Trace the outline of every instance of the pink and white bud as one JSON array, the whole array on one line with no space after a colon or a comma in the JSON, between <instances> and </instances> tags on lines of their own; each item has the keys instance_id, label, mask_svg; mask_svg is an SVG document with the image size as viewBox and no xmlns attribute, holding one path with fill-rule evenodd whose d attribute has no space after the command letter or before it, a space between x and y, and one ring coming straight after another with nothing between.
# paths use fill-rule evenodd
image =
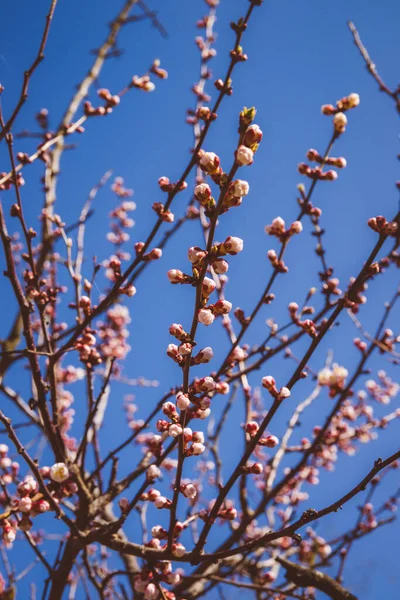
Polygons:
<instances>
[{"instance_id":1,"label":"pink and white bud","mask_svg":"<svg viewBox=\"0 0 400 600\"><path fill-rule=\"evenodd\" d=\"M207 376L205 377L200 379L196 381L195 382L193 386L195 393L197 393L201 391L206 392L210 392L214 390L216 385L215 381L214 380L211 376Z\"/></svg>"},{"instance_id":2,"label":"pink and white bud","mask_svg":"<svg viewBox=\"0 0 400 600\"><path fill-rule=\"evenodd\" d=\"M302 224L300 221L297 221L293 222L290 228L291 233L296 234L298 234L302 232L303 228Z\"/></svg>"},{"instance_id":3,"label":"pink and white bud","mask_svg":"<svg viewBox=\"0 0 400 600\"><path fill-rule=\"evenodd\" d=\"M168 418L175 417L177 414L176 408L175 406L172 402L168 401L164 403L162 407L162 411Z\"/></svg>"},{"instance_id":4,"label":"pink and white bud","mask_svg":"<svg viewBox=\"0 0 400 600\"><path fill-rule=\"evenodd\" d=\"M355 93L350 93L347 98L348 102L349 108L353 108L359 105L360 103L360 99L359 94Z\"/></svg>"},{"instance_id":5,"label":"pink and white bud","mask_svg":"<svg viewBox=\"0 0 400 600\"><path fill-rule=\"evenodd\" d=\"M183 557L186 552L186 548L180 543L174 543L172 546L172 554L177 557Z\"/></svg>"},{"instance_id":6,"label":"pink and white bud","mask_svg":"<svg viewBox=\"0 0 400 600\"><path fill-rule=\"evenodd\" d=\"M211 347L206 347L200 351L196 357L196 362L201 363L207 363L211 361L214 355Z\"/></svg>"},{"instance_id":7,"label":"pink and white bud","mask_svg":"<svg viewBox=\"0 0 400 600\"><path fill-rule=\"evenodd\" d=\"M348 121L346 116L343 112L339 112L334 115L333 121L334 127L336 132L340 133L344 132Z\"/></svg>"},{"instance_id":8,"label":"pink and white bud","mask_svg":"<svg viewBox=\"0 0 400 600\"><path fill-rule=\"evenodd\" d=\"M223 251L231 255L235 255L243 250L243 241L241 238L230 236L229 235L223 243L222 246Z\"/></svg>"},{"instance_id":9,"label":"pink and white bud","mask_svg":"<svg viewBox=\"0 0 400 600\"><path fill-rule=\"evenodd\" d=\"M201 183L195 187L194 194L197 200L201 201L205 201L209 199L211 197L212 193L211 189L209 185L205 183Z\"/></svg>"},{"instance_id":10,"label":"pink and white bud","mask_svg":"<svg viewBox=\"0 0 400 600\"><path fill-rule=\"evenodd\" d=\"M220 166L220 159L215 153L211 152L203 152L200 159L199 164L202 170L210 174L214 174L219 170Z\"/></svg>"},{"instance_id":11,"label":"pink and white bud","mask_svg":"<svg viewBox=\"0 0 400 600\"><path fill-rule=\"evenodd\" d=\"M188 396L187 395L182 393L178 393L176 396L176 400L177 406L180 410L186 410L188 409L190 405L190 401Z\"/></svg>"},{"instance_id":12,"label":"pink and white bud","mask_svg":"<svg viewBox=\"0 0 400 600\"><path fill-rule=\"evenodd\" d=\"M263 445L270 448L276 447L279 443L279 439L275 436L274 435L270 435L263 438L261 438L260 442L262 442L262 446Z\"/></svg>"},{"instance_id":13,"label":"pink and white bud","mask_svg":"<svg viewBox=\"0 0 400 600\"><path fill-rule=\"evenodd\" d=\"M168 432L169 436L175 438L181 435L183 431L183 429L181 425L179 424L173 424L169 427Z\"/></svg>"},{"instance_id":14,"label":"pink and white bud","mask_svg":"<svg viewBox=\"0 0 400 600\"><path fill-rule=\"evenodd\" d=\"M54 481L60 483L68 479L69 475L69 471L65 463L60 462L53 465L50 469L50 478Z\"/></svg>"},{"instance_id":15,"label":"pink and white bud","mask_svg":"<svg viewBox=\"0 0 400 600\"><path fill-rule=\"evenodd\" d=\"M181 485L181 491L186 498L193 499L197 496L197 492L196 487L192 484Z\"/></svg>"},{"instance_id":16,"label":"pink and white bud","mask_svg":"<svg viewBox=\"0 0 400 600\"><path fill-rule=\"evenodd\" d=\"M179 346L178 351L181 356L186 356L190 354L192 350L193 347L191 343L185 342L187 343L183 343Z\"/></svg>"},{"instance_id":17,"label":"pink and white bud","mask_svg":"<svg viewBox=\"0 0 400 600\"><path fill-rule=\"evenodd\" d=\"M197 316L199 322L206 326L210 325L214 322L215 318L212 312L208 309L200 309Z\"/></svg>"},{"instance_id":18,"label":"pink and white bud","mask_svg":"<svg viewBox=\"0 0 400 600\"><path fill-rule=\"evenodd\" d=\"M196 431L192 433L192 441L194 442L198 442L204 444L205 439L204 434L202 431Z\"/></svg>"},{"instance_id":19,"label":"pink and white bud","mask_svg":"<svg viewBox=\"0 0 400 600\"><path fill-rule=\"evenodd\" d=\"M262 140L262 136L263 136L261 128L256 124L252 124L246 130L243 142L246 146L251 146L255 144L257 144Z\"/></svg>"},{"instance_id":20,"label":"pink and white bud","mask_svg":"<svg viewBox=\"0 0 400 600\"><path fill-rule=\"evenodd\" d=\"M247 181L241 180L236 180L231 184L230 189L234 195L238 197L242 197L248 195L249 191L249 185Z\"/></svg>"},{"instance_id":21,"label":"pink and white bud","mask_svg":"<svg viewBox=\"0 0 400 600\"><path fill-rule=\"evenodd\" d=\"M291 394L291 391L286 387L282 387L279 392L278 398L281 400L288 398Z\"/></svg>"},{"instance_id":22,"label":"pink and white bud","mask_svg":"<svg viewBox=\"0 0 400 600\"><path fill-rule=\"evenodd\" d=\"M246 433L247 433L251 436L249 437L254 437L258 431L259 430L259 426L257 422L255 421L250 421L246 423L245 428Z\"/></svg>"},{"instance_id":23,"label":"pink and white bud","mask_svg":"<svg viewBox=\"0 0 400 600\"><path fill-rule=\"evenodd\" d=\"M215 304L210 307L214 315L219 315L228 314L232 309L232 303L227 300L218 300Z\"/></svg>"},{"instance_id":24,"label":"pink and white bud","mask_svg":"<svg viewBox=\"0 0 400 600\"><path fill-rule=\"evenodd\" d=\"M171 502L165 497L160 495L155 499L154 504L157 509L161 509L165 508L169 506Z\"/></svg>"},{"instance_id":25,"label":"pink and white bud","mask_svg":"<svg viewBox=\"0 0 400 600\"><path fill-rule=\"evenodd\" d=\"M188 251L188 257L190 262L195 265L201 263L206 256L207 256L207 252L196 245L195 247L190 247Z\"/></svg>"},{"instance_id":26,"label":"pink and white bud","mask_svg":"<svg viewBox=\"0 0 400 600\"><path fill-rule=\"evenodd\" d=\"M219 274L223 274L227 272L229 268L229 263L225 260L221 258L216 260L212 263L213 270L214 268L215 273Z\"/></svg>"},{"instance_id":27,"label":"pink and white bud","mask_svg":"<svg viewBox=\"0 0 400 600\"><path fill-rule=\"evenodd\" d=\"M240 145L237 150L236 153L236 162L241 166L247 166L252 164L254 156L254 154L252 150L243 145Z\"/></svg>"},{"instance_id":28,"label":"pink and white bud","mask_svg":"<svg viewBox=\"0 0 400 600\"><path fill-rule=\"evenodd\" d=\"M21 512L26 513L30 512L32 508L32 501L30 497L26 496L20 500L18 504L18 508Z\"/></svg>"},{"instance_id":29,"label":"pink and white bud","mask_svg":"<svg viewBox=\"0 0 400 600\"><path fill-rule=\"evenodd\" d=\"M148 467L146 472L147 478L149 481L153 481L159 477L160 477L161 472L158 466L154 464Z\"/></svg>"},{"instance_id":30,"label":"pink and white bud","mask_svg":"<svg viewBox=\"0 0 400 600\"><path fill-rule=\"evenodd\" d=\"M148 584L145 590L144 596L145 600L157 600L159 597L159 592L156 585L152 583Z\"/></svg>"},{"instance_id":31,"label":"pink and white bud","mask_svg":"<svg viewBox=\"0 0 400 600\"><path fill-rule=\"evenodd\" d=\"M170 269L167 274L168 278L171 283L176 284L180 283L184 280L184 276L183 272L177 269Z\"/></svg>"},{"instance_id":32,"label":"pink and white bud","mask_svg":"<svg viewBox=\"0 0 400 600\"><path fill-rule=\"evenodd\" d=\"M205 445L199 442L196 442L191 445L190 450L191 454L196 455L200 455L205 452Z\"/></svg>"},{"instance_id":33,"label":"pink and white bud","mask_svg":"<svg viewBox=\"0 0 400 600\"><path fill-rule=\"evenodd\" d=\"M271 376L266 376L262 378L262 386L268 390L270 390L274 388L276 383L274 378Z\"/></svg>"},{"instance_id":34,"label":"pink and white bud","mask_svg":"<svg viewBox=\"0 0 400 600\"><path fill-rule=\"evenodd\" d=\"M208 296L214 291L216 286L215 281L207 277L204 277L204 279L202 283L202 288L203 296Z\"/></svg>"}]
</instances>

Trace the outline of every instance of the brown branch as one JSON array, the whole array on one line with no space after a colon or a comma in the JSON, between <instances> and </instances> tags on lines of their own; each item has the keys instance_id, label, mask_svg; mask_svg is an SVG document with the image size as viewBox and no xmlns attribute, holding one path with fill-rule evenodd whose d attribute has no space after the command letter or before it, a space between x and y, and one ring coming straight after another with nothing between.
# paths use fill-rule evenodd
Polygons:
<instances>
[{"instance_id":1,"label":"brown branch","mask_svg":"<svg viewBox=\"0 0 400 600\"><path fill-rule=\"evenodd\" d=\"M351 593L331 577L320 571L299 565L299 564L289 561L284 558L277 556L275 560L282 565L286 572L287 579L300 587L314 587L321 591L334 600L358 600L356 596Z\"/></svg>"},{"instance_id":2,"label":"brown branch","mask_svg":"<svg viewBox=\"0 0 400 600\"><path fill-rule=\"evenodd\" d=\"M0 136L0 143L4 138L5 136L10 130L22 107L27 100L29 84L31 78L34 72L44 58L44 53L49 33L57 2L57 0L52 0L48 13L46 17L46 22L39 48L37 55L35 59L29 68L24 74L23 82L19 100L11 116L1 129Z\"/></svg>"}]
</instances>

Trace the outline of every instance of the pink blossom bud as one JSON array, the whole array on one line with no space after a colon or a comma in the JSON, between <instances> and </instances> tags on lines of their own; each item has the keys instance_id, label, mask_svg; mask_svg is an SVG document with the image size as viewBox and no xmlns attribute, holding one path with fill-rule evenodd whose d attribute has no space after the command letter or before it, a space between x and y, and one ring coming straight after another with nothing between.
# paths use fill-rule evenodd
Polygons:
<instances>
[{"instance_id":1,"label":"pink blossom bud","mask_svg":"<svg viewBox=\"0 0 400 600\"><path fill-rule=\"evenodd\" d=\"M197 246L189 248L188 253L188 257L190 262L195 265L200 264L207 255L206 251Z\"/></svg>"},{"instance_id":2,"label":"pink blossom bud","mask_svg":"<svg viewBox=\"0 0 400 600\"><path fill-rule=\"evenodd\" d=\"M181 487L181 491L186 498L193 499L197 496L197 491L194 485L189 483L190 484L182 485Z\"/></svg>"},{"instance_id":3,"label":"pink blossom bud","mask_svg":"<svg viewBox=\"0 0 400 600\"><path fill-rule=\"evenodd\" d=\"M166 416L171 417L176 416L177 414L176 408L174 404L172 402L168 401L164 403L162 407L162 411Z\"/></svg>"},{"instance_id":4,"label":"pink blossom bud","mask_svg":"<svg viewBox=\"0 0 400 600\"><path fill-rule=\"evenodd\" d=\"M232 310L232 303L226 300L218 300L215 304L210 307L214 315L218 315L227 314Z\"/></svg>"},{"instance_id":5,"label":"pink blossom bud","mask_svg":"<svg viewBox=\"0 0 400 600\"><path fill-rule=\"evenodd\" d=\"M266 376L262 378L262 383L263 387L269 390L275 387L275 379L271 376Z\"/></svg>"},{"instance_id":6,"label":"pink blossom bud","mask_svg":"<svg viewBox=\"0 0 400 600\"><path fill-rule=\"evenodd\" d=\"M206 347L200 351L196 357L196 361L200 362L201 363L207 363L211 361L214 355L211 347Z\"/></svg>"},{"instance_id":7,"label":"pink blossom bud","mask_svg":"<svg viewBox=\"0 0 400 600\"><path fill-rule=\"evenodd\" d=\"M302 223L300 221L296 221L294 222L293 222L290 228L290 231L295 234L299 234L303 229Z\"/></svg>"},{"instance_id":8,"label":"pink blossom bud","mask_svg":"<svg viewBox=\"0 0 400 600\"><path fill-rule=\"evenodd\" d=\"M172 269L168 271L167 275L170 282L174 284L180 283L184 280L184 276L183 272L177 269Z\"/></svg>"},{"instance_id":9,"label":"pink blossom bud","mask_svg":"<svg viewBox=\"0 0 400 600\"><path fill-rule=\"evenodd\" d=\"M197 200L201 201L205 201L209 199L210 198L212 193L211 189L209 185L205 183L201 183L195 187L194 194Z\"/></svg>"},{"instance_id":10,"label":"pink blossom bud","mask_svg":"<svg viewBox=\"0 0 400 600\"><path fill-rule=\"evenodd\" d=\"M157 509L161 509L167 507L170 501L167 501L169 500L165 497L160 495L155 499L154 504Z\"/></svg>"},{"instance_id":11,"label":"pink blossom bud","mask_svg":"<svg viewBox=\"0 0 400 600\"><path fill-rule=\"evenodd\" d=\"M241 180L236 180L231 184L230 189L234 195L238 197L242 197L248 195L249 191L249 186L248 182Z\"/></svg>"},{"instance_id":12,"label":"pink blossom bud","mask_svg":"<svg viewBox=\"0 0 400 600\"><path fill-rule=\"evenodd\" d=\"M253 144L257 144L261 141L262 137L262 131L258 125L254 124L252 124L246 130L243 142L246 146L252 146Z\"/></svg>"},{"instance_id":13,"label":"pink blossom bud","mask_svg":"<svg viewBox=\"0 0 400 600\"><path fill-rule=\"evenodd\" d=\"M178 351L181 356L186 356L190 354L192 350L192 344L190 343L183 343L179 346Z\"/></svg>"},{"instance_id":14,"label":"pink blossom bud","mask_svg":"<svg viewBox=\"0 0 400 600\"><path fill-rule=\"evenodd\" d=\"M334 106L330 104L326 105L322 105L321 107L321 110L322 114L329 116L335 114L336 110Z\"/></svg>"},{"instance_id":15,"label":"pink blossom bud","mask_svg":"<svg viewBox=\"0 0 400 600\"><path fill-rule=\"evenodd\" d=\"M211 152L203 152L200 159L199 164L202 170L210 174L214 174L219 170L220 164L220 159L215 153Z\"/></svg>"},{"instance_id":16,"label":"pink blossom bud","mask_svg":"<svg viewBox=\"0 0 400 600\"><path fill-rule=\"evenodd\" d=\"M145 590L144 596L145 600L157 600L158 597L159 599L159 593L158 589L156 585L152 583L148 584Z\"/></svg>"},{"instance_id":17,"label":"pink blossom bud","mask_svg":"<svg viewBox=\"0 0 400 600\"><path fill-rule=\"evenodd\" d=\"M259 430L259 426L257 422L255 421L250 421L246 423L245 430L250 436L250 437L254 437L258 431Z\"/></svg>"},{"instance_id":18,"label":"pink blossom bud","mask_svg":"<svg viewBox=\"0 0 400 600\"><path fill-rule=\"evenodd\" d=\"M265 445L267 447L272 448L278 445L279 444L279 440L276 436L272 435L270 435L263 438L262 437L263 444L261 445Z\"/></svg>"},{"instance_id":19,"label":"pink blossom bud","mask_svg":"<svg viewBox=\"0 0 400 600\"><path fill-rule=\"evenodd\" d=\"M325 172L325 176L328 181L332 181L337 179L338 175L336 171L333 170L329 170Z\"/></svg>"},{"instance_id":20,"label":"pink blossom bud","mask_svg":"<svg viewBox=\"0 0 400 600\"><path fill-rule=\"evenodd\" d=\"M195 442L199 442L203 444L204 444L205 437L204 439L204 433L201 431L196 431L192 433L192 441Z\"/></svg>"},{"instance_id":21,"label":"pink blossom bud","mask_svg":"<svg viewBox=\"0 0 400 600\"><path fill-rule=\"evenodd\" d=\"M291 394L290 390L286 387L282 387L279 392L279 396L278 397L280 400L288 398Z\"/></svg>"},{"instance_id":22,"label":"pink blossom bud","mask_svg":"<svg viewBox=\"0 0 400 600\"><path fill-rule=\"evenodd\" d=\"M205 447L202 443L196 442L191 445L190 450L193 455L199 455L205 452Z\"/></svg>"},{"instance_id":23,"label":"pink blossom bud","mask_svg":"<svg viewBox=\"0 0 400 600\"><path fill-rule=\"evenodd\" d=\"M183 430L182 426L179 424L173 424L169 427L168 432L169 436L175 438L182 434Z\"/></svg>"},{"instance_id":24,"label":"pink blossom bud","mask_svg":"<svg viewBox=\"0 0 400 600\"><path fill-rule=\"evenodd\" d=\"M30 497L26 496L20 500L18 506L18 510L19 510L24 513L29 513L32 508L32 501Z\"/></svg>"},{"instance_id":25,"label":"pink blossom bud","mask_svg":"<svg viewBox=\"0 0 400 600\"><path fill-rule=\"evenodd\" d=\"M49 502L43 499L41 499L35 504L34 508L36 512L40 513L44 513L49 511L50 510L50 506Z\"/></svg>"},{"instance_id":26,"label":"pink blossom bud","mask_svg":"<svg viewBox=\"0 0 400 600\"><path fill-rule=\"evenodd\" d=\"M221 258L216 260L212 263L213 270L214 268L215 273L219 274L223 274L227 272L229 268L229 265L227 261Z\"/></svg>"},{"instance_id":27,"label":"pink blossom bud","mask_svg":"<svg viewBox=\"0 0 400 600\"><path fill-rule=\"evenodd\" d=\"M55 463L50 469L50 478L54 481L60 483L68 479L69 475L69 471L65 463Z\"/></svg>"},{"instance_id":28,"label":"pink blossom bud","mask_svg":"<svg viewBox=\"0 0 400 600\"><path fill-rule=\"evenodd\" d=\"M345 114L341 112L339 112L334 115L333 121L334 127L336 132L341 133L345 131L345 128L347 124L347 118Z\"/></svg>"},{"instance_id":29,"label":"pink blossom bud","mask_svg":"<svg viewBox=\"0 0 400 600\"><path fill-rule=\"evenodd\" d=\"M189 398L186 394L180 393L176 395L176 399L177 405L180 410L185 410L190 407L190 402Z\"/></svg>"},{"instance_id":30,"label":"pink blossom bud","mask_svg":"<svg viewBox=\"0 0 400 600\"><path fill-rule=\"evenodd\" d=\"M2 443L1 445L0 443L0 455L3 455L8 453L9 448L7 444Z\"/></svg>"},{"instance_id":31,"label":"pink blossom bud","mask_svg":"<svg viewBox=\"0 0 400 600\"><path fill-rule=\"evenodd\" d=\"M186 549L181 543L174 543L172 546L172 554L177 557L181 557L185 555Z\"/></svg>"},{"instance_id":32,"label":"pink blossom bud","mask_svg":"<svg viewBox=\"0 0 400 600\"><path fill-rule=\"evenodd\" d=\"M204 296L208 296L214 291L216 286L215 282L211 279L207 277L204 277L204 279L202 283L202 291Z\"/></svg>"},{"instance_id":33,"label":"pink blossom bud","mask_svg":"<svg viewBox=\"0 0 400 600\"><path fill-rule=\"evenodd\" d=\"M160 476L161 473L159 468L157 465L153 464L148 467L146 472L147 478L150 481L152 481L156 479Z\"/></svg>"},{"instance_id":34,"label":"pink blossom bud","mask_svg":"<svg viewBox=\"0 0 400 600\"><path fill-rule=\"evenodd\" d=\"M197 316L199 322L203 324L204 325L208 326L212 324L215 318L212 312L208 309L200 309Z\"/></svg>"},{"instance_id":35,"label":"pink blossom bud","mask_svg":"<svg viewBox=\"0 0 400 600\"><path fill-rule=\"evenodd\" d=\"M254 156L254 154L252 150L243 145L240 145L237 150L236 153L236 161L240 166L244 166L252 164Z\"/></svg>"},{"instance_id":36,"label":"pink blossom bud","mask_svg":"<svg viewBox=\"0 0 400 600\"><path fill-rule=\"evenodd\" d=\"M225 241L222 245L225 252L232 255L235 255L243 250L243 241L241 238L230 236L228 236Z\"/></svg>"}]
</instances>

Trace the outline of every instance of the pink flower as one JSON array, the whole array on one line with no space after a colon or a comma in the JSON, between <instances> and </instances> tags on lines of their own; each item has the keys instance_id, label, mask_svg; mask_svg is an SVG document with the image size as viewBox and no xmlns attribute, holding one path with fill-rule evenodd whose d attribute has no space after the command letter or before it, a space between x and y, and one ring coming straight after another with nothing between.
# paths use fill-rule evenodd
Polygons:
<instances>
[{"instance_id":1,"label":"pink flower","mask_svg":"<svg viewBox=\"0 0 400 600\"><path fill-rule=\"evenodd\" d=\"M60 483L68 479L69 475L69 471L65 463L60 462L53 465L50 469L50 478L54 481Z\"/></svg>"},{"instance_id":2,"label":"pink flower","mask_svg":"<svg viewBox=\"0 0 400 600\"><path fill-rule=\"evenodd\" d=\"M243 145L242 145L240 146L239 146L236 152L236 162L241 166L246 166L252 164L254 155L253 151L249 148Z\"/></svg>"},{"instance_id":3,"label":"pink flower","mask_svg":"<svg viewBox=\"0 0 400 600\"><path fill-rule=\"evenodd\" d=\"M290 397L291 394L290 390L286 387L282 387L279 392L279 399L285 399L289 397Z\"/></svg>"}]
</instances>

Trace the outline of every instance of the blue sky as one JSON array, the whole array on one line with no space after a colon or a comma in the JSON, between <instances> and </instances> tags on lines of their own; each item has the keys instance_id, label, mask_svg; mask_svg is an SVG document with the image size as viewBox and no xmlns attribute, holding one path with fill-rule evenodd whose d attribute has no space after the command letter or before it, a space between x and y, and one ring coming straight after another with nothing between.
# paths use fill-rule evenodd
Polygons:
<instances>
[{"instance_id":1,"label":"blue sky","mask_svg":"<svg viewBox=\"0 0 400 600\"><path fill-rule=\"evenodd\" d=\"M227 298L248 312L259 295L270 272L265 255L273 243L264 235L264 226L278 215L293 221L296 214L297 165L311 146L323 152L330 135L330 120L320 115L320 107L354 91L360 94L362 104L349 114L349 126L333 152L346 157L348 165L334 184L319 184L314 200L323 210L329 264L333 264L343 288L351 275L358 273L377 236L365 224L370 215L394 216L398 206L398 119L392 101L381 93L365 69L345 22L353 20L387 84L393 88L398 82L400 4L394 0L377 3L358 0L329 3L267 0L255 13L242 44L250 59L234 71L232 98L227 98L204 148L218 153L224 164L229 166L236 141L237 115L244 105L258 107L257 122L265 133L253 166L242 172L252 191L241 208L230 211L220 224L218 239L230 234L244 238L245 251L231 261ZM116 93L136 74L143 74L156 56L169 72L168 80L159 82L153 94L129 93L109 118L88 121L85 135L75 138L79 149L64 154L58 192L58 210L66 222L75 221L89 190L109 168L125 178L126 185L134 189L136 206L133 241L144 240L154 221L151 203L164 200L156 182L162 174L176 181L188 161L193 132L184 122L186 109L194 104L190 88L198 78L198 51L194 43L196 20L206 11L203 1L154 0L151 4L170 36L165 40L146 22L128 26L121 36L122 57L107 64L99 83ZM137 284L138 292L132 303L131 352L125 366L127 375L159 379L159 389L138 391L136 399L146 407L179 379L179 371L165 356L165 348L170 341L168 326L173 322L190 323L194 291L169 285L164 272L171 268L187 268L186 249L191 245L201 245L201 231L192 222L166 251L162 260L148 268ZM15 131L34 128L34 113L46 106L52 127L57 126L75 87L91 64L90 50L97 48L107 33L106 25L122 2L59 0L44 61L32 78L28 101L19 117ZM48 3L4 0L2 10L3 29L0 41L0 81L5 87L1 102L6 116L10 113L18 96L23 72L35 54ZM356 547L346 581L365 600L379 598L385 580L385 599L394 600L400 583L393 554L399 531L398 524L382 530ZM288 252L289 275L277 280L277 302L263 312L246 341L255 344L268 316L284 320L288 301L301 301L309 287L315 284L318 265L308 224L305 233ZM327 493L333 482L338 494L352 487L378 456L386 456L397 449L398 427L395 422L376 442L363 448L354 459L343 458L336 473L328 476L312 498L315 505L321 507L333 498ZM225 75L233 36L228 24L247 10L247 0L221 0L216 27L218 55L211 65L215 78ZM115 200L107 187L99 194L89 230L87 256L106 258L110 250L104 239L106 218ZM318 370L330 348L338 362L352 366L357 358L350 341L357 334L345 314L340 327L331 332L312 366ZM367 330L373 331L384 302L394 291L399 275L393 270L369 289L368 303L361 315ZM41 164L26 168L23 196L29 220L33 223L42 203ZM217 359L225 354L224 336L216 327L199 331L199 344L212 345ZM117 389L110 417L115 427L123 426L120 396L130 390ZM271 365L276 380L285 382L294 365L279 360ZM325 396L309 418L310 427L320 421L331 405ZM319 524L318 529L325 538L335 533L338 521L336 515ZM13 305L6 281L0 281L2 300L7 314ZM231 471L235 450L226 436L226 472ZM190 192L177 197L173 210L178 215L184 211ZM16 140L16 150L33 151L35 140ZM356 500L346 510L341 522L355 522ZM283 430L288 414L276 418L277 435ZM299 401L308 390L300 384L292 400ZM0 148L1 170L7 170L6 151ZM396 489L394 476L381 495ZM232 413L237 423L241 418L241 405ZM259 372L250 382L256 386L264 373ZM0 337L6 333L7 322L0 324ZM9 193L2 193L2 202L10 203ZM371 368L379 368L383 362L371 362ZM21 375L15 371L10 382ZM113 441L105 438L105 447Z\"/></svg>"}]
</instances>

